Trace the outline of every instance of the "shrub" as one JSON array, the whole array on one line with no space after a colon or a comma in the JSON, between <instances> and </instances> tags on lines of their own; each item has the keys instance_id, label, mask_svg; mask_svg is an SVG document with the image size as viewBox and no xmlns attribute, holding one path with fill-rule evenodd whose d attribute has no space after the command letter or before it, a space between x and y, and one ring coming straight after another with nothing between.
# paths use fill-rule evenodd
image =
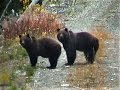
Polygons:
<instances>
[{"instance_id":1,"label":"shrub","mask_svg":"<svg viewBox=\"0 0 120 90\"><path fill-rule=\"evenodd\" d=\"M1 47L0 52L0 63L2 63L6 61L15 60L19 60L17 59L22 60L27 56L27 54L24 48L20 47L22 46L18 44L19 43L14 40L8 40L4 41L4 42Z\"/></svg>"},{"instance_id":2,"label":"shrub","mask_svg":"<svg viewBox=\"0 0 120 90\"><path fill-rule=\"evenodd\" d=\"M61 22L58 17L58 15L49 13L46 11L41 7L37 5L35 6L34 6L26 10L18 19L14 17L12 18L5 18L2 23L2 25L4 32L3 31L4 37L9 39L14 38L19 34L21 34L28 33L28 32L33 34L37 33L35 34L42 34L40 33L44 32L48 33L53 32L58 28L62 27L63 26Z\"/></svg>"}]
</instances>

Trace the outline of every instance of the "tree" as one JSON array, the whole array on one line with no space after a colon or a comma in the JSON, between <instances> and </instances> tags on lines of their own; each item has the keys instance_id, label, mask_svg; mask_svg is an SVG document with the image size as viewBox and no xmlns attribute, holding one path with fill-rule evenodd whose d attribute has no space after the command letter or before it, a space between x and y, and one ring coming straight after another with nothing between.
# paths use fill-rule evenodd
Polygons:
<instances>
[{"instance_id":1,"label":"tree","mask_svg":"<svg viewBox=\"0 0 120 90\"><path fill-rule=\"evenodd\" d=\"M32 4L33 5L37 4L42 5L43 0L32 0L32 1L29 6L29 8Z\"/></svg>"}]
</instances>

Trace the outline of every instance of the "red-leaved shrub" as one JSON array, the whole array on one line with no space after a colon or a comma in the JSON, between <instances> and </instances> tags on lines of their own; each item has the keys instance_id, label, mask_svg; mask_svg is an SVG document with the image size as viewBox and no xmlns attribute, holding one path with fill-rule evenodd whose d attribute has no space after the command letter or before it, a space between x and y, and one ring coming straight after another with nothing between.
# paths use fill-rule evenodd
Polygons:
<instances>
[{"instance_id":1,"label":"red-leaved shrub","mask_svg":"<svg viewBox=\"0 0 120 90\"><path fill-rule=\"evenodd\" d=\"M58 28L64 27L63 26L63 25L58 17L58 15L49 13L42 8L40 7L32 6L34 7L30 7L32 8L26 10L18 19L16 18L12 18L4 19L2 23L2 25L4 32L3 31L4 37L9 39L14 38L20 34L22 34L30 32L34 34L35 33L39 33L44 32L48 33L53 32Z\"/></svg>"}]
</instances>

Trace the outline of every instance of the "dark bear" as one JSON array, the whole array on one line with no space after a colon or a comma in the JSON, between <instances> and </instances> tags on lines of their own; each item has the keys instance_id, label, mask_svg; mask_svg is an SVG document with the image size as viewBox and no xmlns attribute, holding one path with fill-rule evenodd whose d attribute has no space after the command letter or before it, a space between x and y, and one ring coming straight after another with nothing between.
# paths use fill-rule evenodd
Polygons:
<instances>
[{"instance_id":1,"label":"dark bear","mask_svg":"<svg viewBox=\"0 0 120 90\"><path fill-rule=\"evenodd\" d=\"M56 68L58 59L61 53L61 48L60 44L56 41L52 39L48 38L37 39L34 37L30 37L28 33L27 35L23 36L19 35L20 40L20 44L21 44L24 49L25 47L25 49L27 52L29 56L31 64L31 66L34 66L32 67L36 66L37 60L39 55L40 56L46 58L48 58L50 63L50 66L46 68L53 69L55 69Z\"/></svg>"},{"instance_id":2,"label":"dark bear","mask_svg":"<svg viewBox=\"0 0 120 90\"><path fill-rule=\"evenodd\" d=\"M94 63L94 59L97 51L99 47L99 40L95 37L89 33L87 32L82 32L74 33L71 31L70 31L66 28L65 28L61 30L59 29L57 29L58 32L57 37L59 41L63 44L63 48L64 48L66 52L68 62L64 65L73 65L74 62L76 58L76 50L84 52L85 57L87 61L89 64L93 64Z\"/></svg>"}]
</instances>

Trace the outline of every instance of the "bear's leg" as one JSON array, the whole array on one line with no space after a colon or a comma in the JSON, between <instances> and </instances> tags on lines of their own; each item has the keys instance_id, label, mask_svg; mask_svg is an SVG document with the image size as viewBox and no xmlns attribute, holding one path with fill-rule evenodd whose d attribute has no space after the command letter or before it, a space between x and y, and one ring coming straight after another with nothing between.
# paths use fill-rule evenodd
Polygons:
<instances>
[{"instance_id":1,"label":"bear's leg","mask_svg":"<svg viewBox=\"0 0 120 90\"><path fill-rule=\"evenodd\" d=\"M94 50L92 49L91 48L88 52L88 62L89 64L93 64L94 60L94 55L95 57L94 52Z\"/></svg>"},{"instance_id":2,"label":"bear's leg","mask_svg":"<svg viewBox=\"0 0 120 90\"><path fill-rule=\"evenodd\" d=\"M87 62L88 62L88 52L86 51L84 51L84 55Z\"/></svg>"},{"instance_id":3,"label":"bear's leg","mask_svg":"<svg viewBox=\"0 0 120 90\"><path fill-rule=\"evenodd\" d=\"M38 57L33 56L35 57L31 56L30 58L31 66L34 67L36 66L37 60Z\"/></svg>"},{"instance_id":4,"label":"bear's leg","mask_svg":"<svg viewBox=\"0 0 120 90\"><path fill-rule=\"evenodd\" d=\"M67 57L67 61L69 62L64 65L73 65L76 58L76 51L66 51Z\"/></svg>"},{"instance_id":5,"label":"bear's leg","mask_svg":"<svg viewBox=\"0 0 120 90\"><path fill-rule=\"evenodd\" d=\"M88 50L84 51L84 55L87 62L89 62L88 59L88 51L86 51Z\"/></svg>"},{"instance_id":6,"label":"bear's leg","mask_svg":"<svg viewBox=\"0 0 120 90\"><path fill-rule=\"evenodd\" d=\"M49 58L50 66L46 68L51 69L55 69L57 65L58 58Z\"/></svg>"}]
</instances>

